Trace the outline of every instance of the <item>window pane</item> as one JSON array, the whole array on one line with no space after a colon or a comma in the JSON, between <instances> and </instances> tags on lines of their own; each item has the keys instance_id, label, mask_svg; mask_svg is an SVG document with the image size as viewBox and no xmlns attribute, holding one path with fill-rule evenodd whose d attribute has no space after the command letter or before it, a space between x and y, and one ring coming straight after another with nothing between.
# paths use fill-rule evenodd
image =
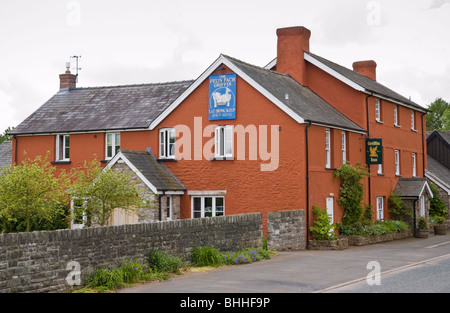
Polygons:
<instances>
[{"instance_id":1,"label":"window pane","mask_svg":"<svg viewBox=\"0 0 450 313\"><path fill-rule=\"evenodd\" d=\"M64 157L65 159L69 159L70 157L70 137L68 136L64 136Z\"/></svg>"},{"instance_id":2,"label":"window pane","mask_svg":"<svg viewBox=\"0 0 450 313\"><path fill-rule=\"evenodd\" d=\"M194 197L193 200L193 218L200 218L201 216L201 198L199 197Z\"/></svg>"},{"instance_id":3,"label":"window pane","mask_svg":"<svg viewBox=\"0 0 450 313\"><path fill-rule=\"evenodd\" d=\"M216 205L215 209L216 209L215 216L223 216L224 214L224 198L222 197L216 197Z\"/></svg>"},{"instance_id":4,"label":"window pane","mask_svg":"<svg viewBox=\"0 0 450 313\"><path fill-rule=\"evenodd\" d=\"M226 126L224 135L225 139L224 150L225 148L225 155L229 156L232 155L232 144L233 134L233 130L231 126Z\"/></svg>"},{"instance_id":5,"label":"window pane","mask_svg":"<svg viewBox=\"0 0 450 313\"><path fill-rule=\"evenodd\" d=\"M174 129L170 129L172 130L168 131L169 137L169 155L167 156L175 156L175 131Z\"/></svg>"},{"instance_id":6,"label":"window pane","mask_svg":"<svg viewBox=\"0 0 450 313\"><path fill-rule=\"evenodd\" d=\"M117 153L120 149L120 134L115 134L115 153Z\"/></svg>"},{"instance_id":7,"label":"window pane","mask_svg":"<svg viewBox=\"0 0 450 313\"><path fill-rule=\"evenodd\" d=\"M213 198L211 197L205 197L204 200L204 216L207 217L212 217L213 215L212 206L212 202Z\"/></svg>"}]
</instances>

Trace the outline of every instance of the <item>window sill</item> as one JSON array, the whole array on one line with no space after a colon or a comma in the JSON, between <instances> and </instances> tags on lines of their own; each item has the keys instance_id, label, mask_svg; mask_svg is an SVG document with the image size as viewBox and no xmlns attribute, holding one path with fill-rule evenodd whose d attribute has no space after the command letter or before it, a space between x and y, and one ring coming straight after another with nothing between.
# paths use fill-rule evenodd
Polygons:
<instances>
[{"instance_id":1,"label":"window sill","mask_svg":"<svg viewBox=\"0 0 450 313\"><path fill-rule=\"evenodd\" d=\"M50 163L53 165L58 165L71 164L71 161L67 160L69 161L56 161Z\"/></svg>"},{"instance_id":2,"label":"window sill","mask_svg":"<svg viewBox=\"0 0 450 313\"><path fill-rule=\"evenodd\" d=\"M210 161L223 161L232 160L230 161L234 160L234 157L221 157L215 156L217 157L210 158Z\"/></svg>"},{"instance_id":3,"label":"window sill","mask_svg":"<svg viewBox=\"0 0 450 313\"><path fill-rule=\"evenodd\" d=\"M397 177L402 177L402 175L398 174L394 175Z\"/></svg>"},{"instance_id":4,"label":"window sill","mask_svg":"<svg viewBox=\"0 0 450 313\"><path fill-rule=\"evenodd\" d=\"M101 160L100 163L105 164L111 161L112 160Z\"/></svg>"},{"instance_id":5,"label":"window sill","mask_svg":"<svg viewBox=\"0 0 450 313\"><path fill-rule=\"evenodd\" d=\"M383 173L377 173L378 176L385 176L385 174Z\"/></svg>"},{"instance_id":6,"label":"window sill","mask_svg":"<svg viewBox=\"0 0 450 313\"><path fill-rule=\"evenodd\" d=\"M394 127L401 128L401 125L394 124Z\"/></svg>"},{"instance_id":7,"label":"window sill","mask_svg":"<svg viewBox=\"0 0 450 313\"><path fill-rule=\"evenodd\" d=\"M378 120L376 120L377 123L384 124L384 121Z\"/></svg>"},{"instance_id":8,"label":"window sill","mask_svg":"<svg viewBox=\"0 0 450 313\"><path fill-rule=\"evenodd\" d=\"M415 129L411 129L411 131L416 132L417 132L419 131Z\"/></svg>"},{"instance_id":9,"label":"window sill","mask_svg":"<svg viewBox=\"0 0 450 313\"><path fill-rule=\"evenodd\" d=\"M338 170L335 168L325 168L325 170L334 171Z\"/></svg>"},{"instance_id":10,"label":"window sill","mask_svg":"<svg viewBox=\"0 0 450 313\"><path fill-rule=\"evenodd\" d=\"M171 158L160 158L156 161L164 161L173 162L177 162L178 160L179 159Z\"/></svg>"}]
</instances>

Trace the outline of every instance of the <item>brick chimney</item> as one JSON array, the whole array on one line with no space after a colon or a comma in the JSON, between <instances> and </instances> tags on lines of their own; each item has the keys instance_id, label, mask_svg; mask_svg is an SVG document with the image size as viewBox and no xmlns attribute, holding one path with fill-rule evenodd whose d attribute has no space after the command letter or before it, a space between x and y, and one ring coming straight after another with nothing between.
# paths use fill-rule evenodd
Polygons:
<instances>
[{"instance_id":1,"label":"brick chimney","mask_svg":"<svg viewBox=\"0 0 450 313\"><path fill-rule=\"evenodd\" d=\"M302 85L306 85L306 71L304 57L304 51L309 52L309 40L312 33L307 28L300 26L295 27L281 28L277 30L278 41L277 46L277 61L276 70L282 73L289 74Z\"/></svg>"},{"instance_id":2,"label":"brick chimney","mask_svg":"<svg viewBox=\"0 0 450 313\"><path fill-rule=\"evenodd\" d=\"M376 81L376 69L377 65L375 61L371 60L366 60L368 61L362 61L354 62L353 65L353 70L356 72L366 76L375 81Z\"/></svg>"},{"instance_id":3,"label":"brick chimney","mask_svg":"<svg viewBox=\"0 0 450 313\"><path fill-rule=\"evenodd\" d=\"M72 74L71 73L69 69L70 69L70 64L68 61L66 64L66 70L64 74L59 75L60 79L60 90L64 89L68 89L68 90L76 88L76 82L77 78L76 75Z\"/></svg>"}]
</instances>

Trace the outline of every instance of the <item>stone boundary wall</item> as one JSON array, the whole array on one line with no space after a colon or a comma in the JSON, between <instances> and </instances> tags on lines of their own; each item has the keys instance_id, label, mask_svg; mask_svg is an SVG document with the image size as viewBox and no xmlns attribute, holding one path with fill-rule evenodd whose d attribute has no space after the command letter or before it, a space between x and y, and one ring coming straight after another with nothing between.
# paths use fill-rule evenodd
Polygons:
<instances>
[{"instance_id":1,"label":"stone boundary wall","mask_svg":"<svg viewBox=\"0 0 450 313\"><path fill-rule=\"evenodd\" d=\"M211 246L224 252L237 250L250 247L262 248L262 214L256 213L209 218L180 220L152 223L99 227L81 229L5 234L0 234L0 293L33 292L56 292L71 289L65 278L76 268L68 267L68 263L74 261L80 265L81 281L90 273L101 267L112 266L119 266L123 260L138 260L147 262L150 251L154 248L165 252L169 255L182 257L188 260L193 246Z\"/></svg>"},{"instance_id":2,"label":"stone boundary wall","mask_svg":"<svg viewBox=\"0 0 450 313\"><path fill-rule=\"evenodd\" d=\"M268 249L272 249L277 251L298 250L304 250L306 247L306 231L305 210L293 210L287 211L269 212L267 216L267 243Z\"/></svg>"}]
</instances>

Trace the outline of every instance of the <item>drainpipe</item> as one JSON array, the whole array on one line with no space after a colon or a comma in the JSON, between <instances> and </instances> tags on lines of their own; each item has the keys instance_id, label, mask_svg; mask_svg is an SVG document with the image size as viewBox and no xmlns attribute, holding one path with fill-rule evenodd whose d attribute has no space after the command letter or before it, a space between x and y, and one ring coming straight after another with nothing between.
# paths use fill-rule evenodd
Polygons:
<instances>
[{"instance_id":1,"label":"drainpipe","mask_svg":"<svg viewBox=\"0 0 450 313\"><path fill-rule=\"evenodd\" d=\"M374 96L372 91L369 96L368 94L366 97L366 110L367 128L367 134L366 138L370 138L370 134L369 117L369 98ZM367 164L368 172L369 175L368 180L368 203L370 207L371 205L371 175L370 166L371 165Z\"/></svg>"},{"instance_id":2,"label":"drainpipe","mask_svg":"<svg viewBox=\"0 0 450 313\"><path fill-rule=\"evenodd\" d=\"M158 194L158 198L159 214L159 221L162 221L162 211L161 202L162 196L166 195L165 194L165 190L162 190L162 194Z\"/></svg>"},{"instance_id":3,"label":"drainpipe","mask_svg":"<svg viewBox=\"0 0 450 313\"><path fill-rule=\"evenodd\" d=\"M306 150L306 247L308 250L309 246L309 147L308 130L311 125L311 121L309 121L308 124L305 129Z\"/></svg>"},{"instance_id":4,"label":"drainpipe","mask_svg":"<svg viewBox=\"0 0 450 313\"><path fill-rule=\"evenodd\" d=\"M422 113L421 117L422 137L422 154L423 172L423 176L425 179L425 159L426 157L425 152L424 133L424 116L428 113Z\"/></svg>"},{"instance_id":5,"label":"drainpipe","mask_svg":"<svg viewBox=\"0 0 450 313\"><path fill-rule=\"evenodd\" d=\"M15 145L14 150L15 148L14 152L15 150L14 155L14 164L17 164L17 154L18 146L17 148L18 143L18 139L16 135L13 136Z\"/></svg>"}]
</instances>

